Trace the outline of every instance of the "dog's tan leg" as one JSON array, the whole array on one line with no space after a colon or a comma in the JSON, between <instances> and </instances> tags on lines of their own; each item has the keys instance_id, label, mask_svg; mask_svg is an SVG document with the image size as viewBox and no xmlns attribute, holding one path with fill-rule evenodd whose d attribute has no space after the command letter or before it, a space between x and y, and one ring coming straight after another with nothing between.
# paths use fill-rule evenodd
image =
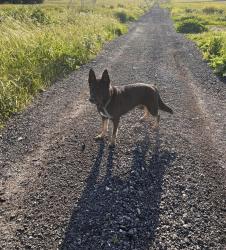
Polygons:
<instances>
[{"instance_id":1,"label":"dog's tan leg","mask_svg":"<svg viewBox=\"0 0 226 250\"><path fill-rule=\"evenodd\" d=\"M97 137L96 135L95 139L102 139L106 136L108 128L108 124L109 120L106 118L102 117L102 127L101 132Z\"/></svg>"},{"instance_id":2,"label":"dog's tan leg","mask_svg":"<svg viewBox=\"0 0 226 250\"><path fill-rule=\"evenodd\" d=\"M149 116L149 112L146 106L144 106L144 114L140 119L141 122L145 121L148 116Z\"/></svg>"},{"instance_id":3,"label":"dog's tan leg","mask_svg":"<svg viewBox=\"0 0 226 250\"><path fill-rule=\"evenodd\" d=\"M156 117L156 121L154 127L153 126L154 130L157 130L159 127L160 117L159 113Z\"/></svg>"},{"instance_id":4,"label":"dog's tan leg","mask_svg":"<svg viewBox=\"0 0 226 250\"><path fill-rule=\"evenodd\" d=\"M113 130L111 140L109 145L110 147L114 147L115 146L116 136L117 138L118 127L120 119L114 119L113 122Z\"/></svg>"}]
</instances>

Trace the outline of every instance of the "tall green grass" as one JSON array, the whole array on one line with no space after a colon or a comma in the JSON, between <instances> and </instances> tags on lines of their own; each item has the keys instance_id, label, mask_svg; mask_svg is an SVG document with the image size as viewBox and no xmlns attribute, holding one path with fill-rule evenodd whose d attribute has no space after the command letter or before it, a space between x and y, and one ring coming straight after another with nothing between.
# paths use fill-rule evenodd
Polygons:
<instances>
[{"instance_id":1,"label":"tall green grass","mask_svg":"<svg viewBox=\"0 0 226 250\"><path fill-rule=\"evenodd\" d=\"M38 92L42 91L46 88L58 78L63 76L76 69L82 64L86 63L98 53L105 42L111 40L127 31L127 26L124 22L138 18L144 12L146 7L140 2L134 0L133 5L123 6L98 6L93 9L83 9L60 7L8 7L0 8L0 86L0 124L2 124L14 113L23 109L32 99ZM117 13L124 13L126 20L121 20Z\"/></svg>"}]
</instances>

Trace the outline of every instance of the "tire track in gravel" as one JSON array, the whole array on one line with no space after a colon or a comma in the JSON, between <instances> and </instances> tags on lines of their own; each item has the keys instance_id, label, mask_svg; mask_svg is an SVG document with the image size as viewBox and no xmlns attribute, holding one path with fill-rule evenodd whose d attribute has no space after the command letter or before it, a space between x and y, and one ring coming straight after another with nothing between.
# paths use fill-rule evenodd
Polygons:
<instances>
[{"instance_id":1,"label":"tire track in gravel","mask_svg":"<svg viewBox=\"0 0 226 250\"><path fill-rule=\"evenodd\" d=\"M217 159L219 164L222 168L226 168L226 158L225 154L226 150L226 130L225 126L226 122L226 112L225 105L226 107L226 102L219 102L212 94L210 95L204 91L200 88L200 84L197 79L194 78L189 68L185 66L185 63L179 58L185 58L181 54L176 51L174 55L175 63L178 71L178 75L182 81L187 82L187 86L190 88L193 93L192 95L195 96L195 100L196 104L195 104L199 110L197 113L199 113L201 117L196 117L193 119L200 119L204 122L203 126L205 127L205 132L209 138L210 142L216 150L220 152L220 157ZM218 115L222 119L219 121ZM213 112L208 112L211 110Z\"/></svg>"},{"instance_id":2,"label":"tire track in gravel","mask_svg":"<svg viewBox=\"0 0 226 250\"><path fill-rule=\"evenodd\" d=\"M1 148L0 157L3 184L1 206L1 239L0 244L3 249L166 249L224 249L225 239L223 232L225 225L225 210L224 173L225 160L224 156L225 102L226 92L225 87L213 74L202 60L201 56L193 44L174 32L167 12L156 6L132 26L129 33L108 44L99 56L91 63L82 67L65 80L58 82L32 104L30 108L10 121L2 135L0 143ZM176 111L172 117L162 113L160 130L156 132L152 131L147 123L139 123L140 109L136 110L123 117L120 127L117 147L110 151L105 143L97 143L91 138L98 132L100 119L97 115L95 108L88 103L87 74L91 66L100 74L107 67L110 71L113 82L124 84L134 82L149 82L156 83L164 99Z\"/></svg>"}]
</instances>

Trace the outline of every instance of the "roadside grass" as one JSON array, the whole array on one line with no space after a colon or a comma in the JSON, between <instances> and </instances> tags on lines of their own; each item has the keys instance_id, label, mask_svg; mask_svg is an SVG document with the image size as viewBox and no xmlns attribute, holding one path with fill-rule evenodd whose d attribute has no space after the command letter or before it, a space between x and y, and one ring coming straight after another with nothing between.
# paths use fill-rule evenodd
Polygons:
<instances>
[{"instance_id":1,"label":"roadside grass","mask_svg":"<svg viewBox=\"0 0 226 250\"><path fill-rule=\"evenodd\" d=\"M206 33L195 35L192 34L188 36L191 39L196 42L199 47L202 51L203 53L204 59L208 61L210 65L214 70L214 72L218 75L222 77L226 77L226 32L206 32Z\"/></svg>"},{"instance_id":2,"label":"roadside grass","mask_svg":"<svg viewBox=\"0 0 226 250\"><path fill-rule=\"evenodd\" d=\"M95 6L90 5L80 6L78 0L74 3L66 2L59 4L48 1L40 6L27 6L1 5L0 8L0 81L0 127L13 114L23 109L33 98L37 93L44 90L58 78L63 76L76 69L81 65L87 62L99 52L105 42L114 39L114 38L127 32L127 22L135 20L147 10L152 5L147 6L145 1L131 0L133 1L126 0L121 4L122 1L101 1Z\"/></svg>"},{"instance_id":3,"label":"roadside grass","mask_svg":"<svg viewBox=\"0 0 226 250\"><path fill-rule=\"evenodd\" d=\"M208 61L210 65L213 69L216 74L222 77L226 77L226 1L195 1L171 0L169 3L161 5L164 7L169 9L177 31L182 33L186 33L188 38L196 42L196 43L203 53L204 59ZM190 23L189 29L182 29L189 21ZM193 25L199 26L199 29Z\"/></svg>"}]
</instances>

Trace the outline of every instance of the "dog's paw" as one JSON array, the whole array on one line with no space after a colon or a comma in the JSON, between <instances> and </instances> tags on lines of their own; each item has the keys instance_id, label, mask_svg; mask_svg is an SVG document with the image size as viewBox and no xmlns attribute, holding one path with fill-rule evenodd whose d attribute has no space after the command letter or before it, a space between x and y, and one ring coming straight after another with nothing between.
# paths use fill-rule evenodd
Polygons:
<instances>
[{"instance_id":1,"label":"dog's paw","mask_svg":"<svg viewBox=\"0 0 226 250\"><path fill-rule=\"evenodd\" d=\"M95 137L94 136L94 140L104 140L104 135L100 134Z\"/></svg>"},{"instance_id":2,"label":"dog's paw","mask_svg":"<svg viewBox=\"0 0 226 250\"><path fill-rule=\"evenodd\" d=\"M152 128L154 132L157 132L159 129L159 125L157 124L155 125L153 125Z\"/></svg>"},{"instance_id":3,"label":"dog's paw","mask_svg":"<svg viewBox=\"0 0 226 250\"><path fill-rule=\"evenodd\" d=\"M116 144L115 146L115 143L111 142L111 144L110 142L108 146L110 149L115 148Z\"/></svg>"},{"instance_id":4,"label":"dog's paw","mask_svg":"<svg viewBox=\"0 0 226 250\"><path fill-rule=\"evenodd\" d=\"M138 120L141 122L145 122L146 118L147 117L142 117Z\"/></svg>"}]
</instances>

